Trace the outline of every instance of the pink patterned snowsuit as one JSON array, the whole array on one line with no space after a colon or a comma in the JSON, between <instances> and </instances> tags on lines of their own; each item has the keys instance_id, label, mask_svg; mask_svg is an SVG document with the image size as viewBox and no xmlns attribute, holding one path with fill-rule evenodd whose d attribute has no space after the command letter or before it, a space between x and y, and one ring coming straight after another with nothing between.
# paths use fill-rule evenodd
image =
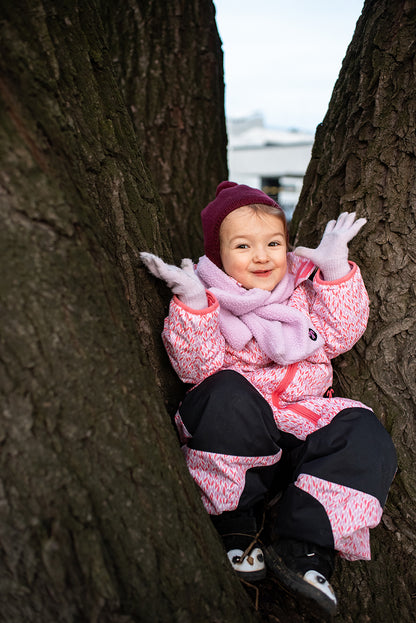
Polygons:
<instances>
[{"instance_id":1,"label":"pink patterned snowsuit","mask_svg":"<svg viewBox=\"0 0 416 623\"><path fill-rule=\"evenodd\" d=\"M288 253L288 268L296 277L296 287L287 304L307 314L312 325L324 339L325 344L307 359L283 367L267 358L253 338L242 351L233 350L226 342L219 328L219 305L211 293L207 291L209 307L200 311L188 308L175 297L171 301L169 314L165 321L162 337L173 367L182 381L197 386L219 371L235 371L244 377L270 405L276 427L284 435L302 440L330 424L338 414L362 413L369 414L371 423L369 434L373 437L372 426L382 438L381 446L374 451L374 456L382 454L387 462L380 469L385 482L379 495L375 494L376 487L357 484L355 476L343 478L317 476L313 469L298 473L292 488L292 497L301 492L325 513L332 533L333 547L349 560L370 559L369 530L380 522L383 504L395 470L395 453L389 437L370 410L363 403L340 397L323 397L332 383L331 359L351 349L365 331L369 312L368 296L358 266L350 262L351 270L347 276L334 282L323 282L319 270L313 280L308 279L312 269L310 262ZM205 509L214 516L237 508L244 488L247 471L259 467L276 465L281 458L282 450L278 447L272 454L255 456L203 450L187 446L192 437L177 411L176 422L183 444L183 450L190 473L200 488ZM331 438L330 428L320 434L320 444L327 430Z\"/></svg>"}]
</instances>

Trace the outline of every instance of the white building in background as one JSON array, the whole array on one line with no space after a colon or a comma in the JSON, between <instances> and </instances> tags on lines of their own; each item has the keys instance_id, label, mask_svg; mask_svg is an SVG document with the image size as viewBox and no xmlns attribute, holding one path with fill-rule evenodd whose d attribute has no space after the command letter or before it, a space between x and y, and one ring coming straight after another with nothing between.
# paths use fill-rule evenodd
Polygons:
<instances>
[{"instance_id":1,"label":"white building in background","mask_svg":"<svg viewBox=\"0 0 416 623\"><path fill-rule=\"evenodd\" d=\"M227 120L229 180L246 184L261 189L278 201L285 213L289 222L299 197L305 172L310 160L314 135L295 131L276 130L265 127L262 116L256 115L248 118Z\"/></svg>"}]
</instances>

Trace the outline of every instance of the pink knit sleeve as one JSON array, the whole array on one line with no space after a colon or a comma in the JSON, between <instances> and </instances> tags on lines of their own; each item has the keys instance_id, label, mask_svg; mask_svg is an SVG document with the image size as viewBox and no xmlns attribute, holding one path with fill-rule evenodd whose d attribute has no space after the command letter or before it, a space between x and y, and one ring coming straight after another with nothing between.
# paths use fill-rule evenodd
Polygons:
<instances>
[{"instance_id":1,"label":"pink knit sleeve","mask_svg":"<svg viewBox=\"0 0 416 623\"><path fill-rule=\"evenodd\" d=\"M165 320L162 335L163 342L173 367L181 380L186 383L196 384L220 369L223 363L225 350L225 341L219 330L219 304L211 293L207 292L209 306L205 309L195 311L186 306L174 297L170 304L169 315Z\"/></svg>"},{"instance_id":2,"label":"pink knit sleeve","mask_svg":"<svg viewBox=\"0 0 416 623\"><path fill-rule=\"evenodd\" d=\"M369 298L358 266L350 261L351 271L344 277L332 282L324 282L319 273L315 276L313 285L315 294L314 301L310 312L312 321L326 342L325 349L329 357L333 358L344 352L350 350L363 334L366 328L369 315Z\"/></svg>"}]
</instances>

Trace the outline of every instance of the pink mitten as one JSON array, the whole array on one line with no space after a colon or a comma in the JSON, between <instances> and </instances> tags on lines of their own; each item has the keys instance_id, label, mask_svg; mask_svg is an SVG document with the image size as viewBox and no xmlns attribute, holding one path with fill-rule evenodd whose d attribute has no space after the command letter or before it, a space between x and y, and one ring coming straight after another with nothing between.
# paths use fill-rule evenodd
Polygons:
<instances>
[{"instance_id":1,"label":"pink mitten","mask_svg":"<svg viewBox=\"0 0 416 623\"><path fill-rule=\"evenodd\" d=\"M196 310L206 308L208 304L205 287L194 272L193 263L191 259L186 258L182 260L180 268L174 265L167 264L160 258L153 254L141 251L140 256L143 262L151 273L160 279L164 280L173 293L186 305L192 309Z\"/></svg>"},{"instance_id":2,"label":"pink mitten","mask_svg":"<svg viewBox=\"0 0 416 623\"><path fill-rule=\"evenodd\" d=\"M363 225L367 222L365 218L355 220L356 212L349 213L345 212L340 215L336 221L332 220L327 223L321 242L316 249L312 249L305 247L297 247L294 251L295 254L311 260L315 265L321 269L325 281L334 281L347 275L350 270L348 259L348 242L356 235Z\"/></svg>"}]
</instances>

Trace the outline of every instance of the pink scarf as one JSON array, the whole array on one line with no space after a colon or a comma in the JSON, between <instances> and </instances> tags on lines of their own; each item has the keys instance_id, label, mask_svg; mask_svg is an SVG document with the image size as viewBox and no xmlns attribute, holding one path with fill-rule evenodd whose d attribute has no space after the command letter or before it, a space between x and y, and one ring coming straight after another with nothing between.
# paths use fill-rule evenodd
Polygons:
<instances>
[{"instance_id":1,"label":"pink scarf","mask_svg":"<svg viewBox=\"0 0 416 623\"><path fill-rule=\"evenodd\" d=\"M295 288L310 275L314 267L311 262L288 253L288 270L282 280L271 292L257 288L247 290L213 263L206 256L200 257L196 272L206 288L212 292L220 304L220 329L228 344L235 350L242 350L253 337L257 341L261 349L273 361L281 365L287 365L307 358L324 344L324 340L312 325L310 319L302 312L287 304Z\"/></svg>"}]
</instances>

